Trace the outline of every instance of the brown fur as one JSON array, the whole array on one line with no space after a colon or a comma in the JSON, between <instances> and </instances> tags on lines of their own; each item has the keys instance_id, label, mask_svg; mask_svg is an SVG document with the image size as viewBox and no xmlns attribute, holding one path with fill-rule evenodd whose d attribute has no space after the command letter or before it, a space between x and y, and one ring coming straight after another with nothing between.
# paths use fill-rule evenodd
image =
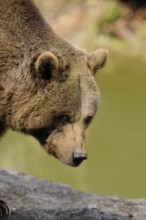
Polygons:
<instances>
[{"instance_id":1,"label":"brown fur","mask_svg":"<svg viewBox=\"0 0 146 220\"><path fill-rule=\"evenodd\" d=\"M60 36L47 24L34 4L32 0L0 0L0 135L4 134L8 128L31 135L37 138L46 151L58 158L65 163L73 166L72 158L73 152L85 152L84 141L85 131L96 112L99 101L99 92L93 74L105 64L107 54L106 50L101 49L88 55L82 50L74 46Z\"/></svg>"}]
</instances>

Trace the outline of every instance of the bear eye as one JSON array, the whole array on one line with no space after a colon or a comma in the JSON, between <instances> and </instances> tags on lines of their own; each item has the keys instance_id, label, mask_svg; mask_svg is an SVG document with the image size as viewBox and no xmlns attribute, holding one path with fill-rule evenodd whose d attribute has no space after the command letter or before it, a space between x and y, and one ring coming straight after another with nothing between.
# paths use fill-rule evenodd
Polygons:
<instances>
[{"instance_id":1,"label":"bear eye","mask_svg":"<svg viewBox=\"0 0 146 220\"><path fill-rule=\"evenodd\" d=\"M65 123L70 123L71 121L71 120L70 116L66 115L61 115L59 118L62 123L67 124Z\"/></svg>"},{"instance_id":2,"label":"bear eye","mask_svg":"<svg viewBox=\"0 0 146 220\"><path fill-rule=\"evenodd\" d=\"M91 122L93 118L93 116L87 116L84 120L85 125L88 126Z\"/></svg>"}]
</instances>

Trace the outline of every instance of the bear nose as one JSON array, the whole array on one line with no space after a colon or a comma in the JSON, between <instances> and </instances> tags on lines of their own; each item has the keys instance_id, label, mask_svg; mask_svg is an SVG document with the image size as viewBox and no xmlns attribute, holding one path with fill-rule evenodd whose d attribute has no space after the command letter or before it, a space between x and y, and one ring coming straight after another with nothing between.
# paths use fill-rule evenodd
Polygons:
<instances>
[{"instance_id":1,"label":"bear nose","mask_svg":"<svg viewBox=\"0 0 146 220\"><path fill-rule=\"evenodd\" d=\"M87 154L85 153L75 152L74 151L73 156L72 166L76 166L75 167L80 165L80 164L82 161L87 159Z\"/></svg>"}]
</instances>

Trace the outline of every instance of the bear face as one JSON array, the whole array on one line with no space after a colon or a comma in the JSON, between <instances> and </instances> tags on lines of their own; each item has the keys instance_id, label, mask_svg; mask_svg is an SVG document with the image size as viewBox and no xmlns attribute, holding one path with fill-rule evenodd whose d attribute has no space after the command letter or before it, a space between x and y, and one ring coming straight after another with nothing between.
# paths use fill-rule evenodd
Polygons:
<instances>
[{"instance_id":1,"label":"bear face","mask_svg":"<svg viewBox=\"0 0 146 220\"><path fill-rule=\"evenodd\" d=\"M47 51L41 53L34 62L32 70L34 79L27 79L29 80L28 84L30 88L24 88L28 85L23 83L21 77L19 82L15 83L15 90L11 93L13 93L7 115L11 116L9 119L7 116L7 125L13 129L34 136L40 143L46 151L68 165L77 166L87 157L84 144L85 132L94 117L98 107L100 99L100 94L94 78L94 72L101 67L105 62L107 54L106 50L101 49L96 52L88 55L81 51L78 55L76 54L70 55L70 59L67 60L68 64L63 67L61 61L61 68L59 58L52 53ZM37 90L32 91L36 86ZM19 88L21 84L23 88Z\"/></svg>"},{"instance_id":2,"label":"bear face","mask_svg":"<svg viewBox=\"0 0 146 220\"><path fill-rule=\"evenodd\" d=\"M9 14L14 6L20 10L15 10L15 25L12 18L11 24L7 23L8 32L5 31L5 25L1 26L3 35L0 35L1 40L0 42L1 50L0 54L1 58L0 63L0 131L3 132L8 128L31 135L37 139L45 150L50 154L59 159L66 164L72 166L78 166L87 156L84 145L85 131L89 126L97 111L100 99L100 94L94 78L95 72L104 66L107 58L107 50L101 49L89 54L84 51L74 46L54 32L43 20L41 16L35 7L32 1L29 0L25 1L15 0L7 1L3 1L4 6L10 7ZM2 11L0 20L3 24L3 14L7 13L2 6ZM17 31L15 35L11 33L14 26ZM13 12L10 17L14 17ZM31 25L29 24L33 24L33 32ZM28 37L31 32L31 38Z\"/></svg>"},{"instance_id":3,"label":"bear face","mask_svg":"<svg viewBox=\"0 0 146 220\"><path fill-rule=\"evenodd\" d=\"M44 113L41 121L45 120L44 122L45 126L39 129L33 130L32 128L32 133L41 143L44 147L47 152L58 158L63 162L69 165L74 166L79 165L81 161L87 157L84 144L85 132L86 128L88 127L92 120L95 115L99 102L99 92L93 76L88 66L87 60L87 56L84 54L79 55L77 60L75 54L72 58L70 64L68 64L68 69L67 78L60 83L59 78L55 77L53 83L48 84L46 89L48 90L47 96L45 100L48 100L43 104L40 105L46 108L45 109L46 113ZM51 103L49 90L50 92L55 93L55 98L53 101L53 105L51 110L49 103ZM53 121L47 122L48 115L52 115L51 120ZM50 85L52 88L52 92L50 88ZM75 158L79 156L78 160ZM40 121L39 117L37 121ZM38 115L38 112L35 113ZM34 115L31 117L34 118ZM52 86L54 85L54 89ZM44 116L46 114L46 118Z\"/></svg>"}]
</instances>

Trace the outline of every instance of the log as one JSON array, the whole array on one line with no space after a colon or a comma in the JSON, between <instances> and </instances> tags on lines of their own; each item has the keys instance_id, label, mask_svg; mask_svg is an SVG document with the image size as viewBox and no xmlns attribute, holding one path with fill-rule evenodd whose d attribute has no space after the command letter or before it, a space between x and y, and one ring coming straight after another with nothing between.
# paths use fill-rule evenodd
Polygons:
<instances>
[{"instance_id":1,"label":"log","mask_svg":"<svg viewBox=\"0 0 146 220\"><path fill-rule=\"evenodd\" d=\"M21 173L14 172L7 170L2 169L0 172L0 198L7 201L12 208L12 212L11 216L5 217L2 219L7 220L63 220L146 220L146 199L128 199L115 196L100 195L91 193L77 191L64 184L54 182L45 180L41 180L31 176Z\"/></svg>"}]
</instances>

